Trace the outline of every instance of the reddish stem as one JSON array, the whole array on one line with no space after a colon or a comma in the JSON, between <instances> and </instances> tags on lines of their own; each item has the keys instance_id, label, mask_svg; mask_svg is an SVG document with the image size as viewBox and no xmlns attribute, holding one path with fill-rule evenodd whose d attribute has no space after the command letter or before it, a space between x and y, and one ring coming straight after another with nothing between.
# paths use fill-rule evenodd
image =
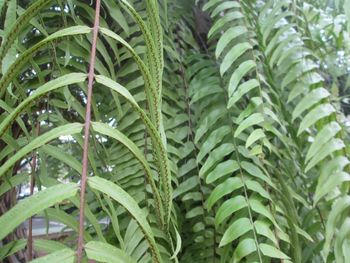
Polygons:
<instances>
[{"instance_id":1,"label":"reddish stem","mask_svg":"<svg viewBox=\"0 0 350 263\"><path fill-rule=\"evenodd\" d=\"M88 83L87 100L85 121L84 132L83 158L82 163L81 189L80 190L80 204L79 227L78 245L77 252L77 262L80 263L82 259L83 248L84 244L83 236L84 228L84 216L86 184L87 180L88 162L88 154L89 140L91 120L91 110L92 92L94 77L95 62L96 54L96 50L97 40L99 28L100 6L100 0L96 0L95 17L93 31L93 35L91 52L89 72L88 79Z\"/></svg>"},{"instance_id":2,"label":"reddish stem","mask_svg":"<svg viewBox=\"0 0 350 263\"><path fill-rule=\"evenodd\" d=\"M34 217L30 217L29 220L28 238L27 241L27 253L28 261L31 261L33 258L33 244L32 225L32 218ZM35 184L35 176L36 170L37 156L35 152L33 152L32 157L31 169L30 188L30 195L33 195ZM36 127L36 134L37 136L40 132L40 123L38 120Z\"/></svg>"}]
</instances>

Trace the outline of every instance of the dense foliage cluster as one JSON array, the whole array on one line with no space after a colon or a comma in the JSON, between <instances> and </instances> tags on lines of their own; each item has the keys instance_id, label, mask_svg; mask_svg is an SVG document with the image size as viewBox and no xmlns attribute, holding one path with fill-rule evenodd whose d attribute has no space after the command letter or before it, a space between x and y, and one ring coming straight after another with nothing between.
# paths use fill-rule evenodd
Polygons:
<instances>
[{"instance_id":1,"label":"dense foliage cluster","mask_svg":"<svg viewBox=\"0 0 350 263\"><path fill-rule=\"evenodd\" d=\"M350 0L345 0L123 0L101 0L92 104L92 119L88 150L89 174L85 199L78 198L81 180L88 70L90 64L93 26L95 21L96 1L62 0L0 0L0 262L75 262L79 229L80 201L85 202L84 250L84 258L98 262L206 262L289 263L350 262L350 181L348 99L350 64ZM28 238L22 223L34 216L64 224L71 231L56 241L48 237ZM18 202L17 193L25 184L36 190Z\"/></svg>"}]
</instances>

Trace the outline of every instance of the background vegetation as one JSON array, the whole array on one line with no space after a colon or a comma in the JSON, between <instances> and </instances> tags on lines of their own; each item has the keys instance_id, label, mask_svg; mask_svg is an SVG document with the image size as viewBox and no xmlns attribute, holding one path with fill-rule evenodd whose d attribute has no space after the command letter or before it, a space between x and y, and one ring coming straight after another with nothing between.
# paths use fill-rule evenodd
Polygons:
<instances>
[{"instance_id":1,"label":"background vegetation","mask_svg":"<svg viewBox=\"0 0 350 263\"><path fill-rule=\"evenodd\" d=\"M350 257L349 135L347 115L350 111L348 94L350 65L350 0L266 0L173 0L104 0L100 1L56 0L0 0L0 262L85 262L89 259L99 262L284 262L328 262L347 263ZM33 238L31 232L24 229L22 223L34 216L62 223L72 230L71 234L55 240ZM85 183L81 176L84 168L88 174L86 194L79 197L79 187ZM95 71L94 79L92 97L88 92L89 65ZM30 190L28 196L17 203L19 189L27 185ZM99 22L99 31L94 56L93 25ZM84 239L82 260L79 254L77 238ZM84 123L91 127L90 136L83 136ZM86 222L79 232L78 216ZM91 122L86 116L91 98ZM81 202L86 204L82 213Z\"/></svg>"}]
</instances>

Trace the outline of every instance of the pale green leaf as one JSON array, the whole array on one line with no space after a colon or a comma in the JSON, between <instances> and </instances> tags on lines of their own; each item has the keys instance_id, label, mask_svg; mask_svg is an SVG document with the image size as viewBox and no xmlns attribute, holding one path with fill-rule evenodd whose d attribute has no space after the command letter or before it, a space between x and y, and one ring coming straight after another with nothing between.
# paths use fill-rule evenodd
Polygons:
<instances>
[{"instance_id":1,"label":"pale green leaf","mask_svg":"<svg viewBox=\"0 0 350 263\"><path fill-rule=\"evenodd\" d=\"M343 140L339 139L332 139L326 143L320 148L318 152L310 161L307 165L305 169L305 172L307 172L328 156L333 153L342 149L345 147Z\"/></svg>"},{"instance_id":2,"label":"pale green leaf","mask_svg":"<svg viewBox=\"0 0 350 263\"><path fill-rule=\"evenodd\" d=\"M247 203L244 197L240 195L239 195L227 200L220 206L215 215L215 225L218 226L226 219L234 213L238 211L243 208L247 207Z\"/></svg>"},{"instance_id":3,"label":"pale green leaf","mask_svg":"<svg viewBox=\"0 0 350 263\"><path fill-rule=\"evenodd\" d=\"M230 1L225 1L217 6L211 13L211 17L214 17L221 13L222 11L233 8L240 8L240 4L238 2Z\"/></svg>"},{"instance_id":4,"label":"pale green leaf","mask_svg":"<svg viewBox=\"0 0 350 263\"><path fill-rule=\"evenodd\" d=\"M272 258L285 259L290 259L290 257L289 257L278 249L270 245L266 244L262 243L264 244L259 244L259 246L261 251L264 255L265 256Z\"/></svg>"},{"instance_id":5,"label":"pale green leaf","mask_svg":"<svg viewBox=\"0 0 350 263\"><path fill-rule=\"evenodd\" d=\"M253 227L249 219L244 217L233 221L233 222L226 230L220 242L219 247L225 246L243 235L249 231L253 229Z\"/></svg>"},{"instance_id":6,"label":"pale green leaf","mask_svg":"<svg viewBox=\"0 0 350 263\"><path fill-rule=\"evenodd\" d=\"M237 27L232 27L226 30L226 31L220 38L216 46L215 55L217 59L225 49L229 43L235 39L236 38L242 35L247 32L247 29L243 26L235 26Z\"/></svg>"},{"instance_id":7,"label":"pale green leaf","mask_svg":"<svg viewBox=\"0 0 350 263\"><path fill-rule=\"evenodd\" d=\"M231 97L233 93L236 89L243 77L251 70L257 66L253 60L248 60L239 65L239 66L234 72L231 77L229 82L228 93L229 97Z\"/></svg>"},{"instance_id":8,"label":"pale green leaf","mask_svg":"<svg viewBox=\"0 0 350 263\"><path fill-rule=\"evenodd\" d=\"M155 241L153 232L148 222L144 212L140 208L134 199L126 192L122 188L115 184L105 179L101 178L95 176L88 179L88 183L90 187L103 193L109 196L116 201L126 209L137 222L139 226L142 230L149 243L151 250L152 256L155 262L162 262L158 247Z\"/></svg>"},{"instance_id":9,"label":"pale green leaf","mask_svg":"<svg viewBox=\"0 0 350 263\"><path fill-rule=\"evenodd\" d=\"M233 11L226 13L224 16L217 20L211 28L208 34L208 38L212 37L218 31L222 28L228 23L233 21L244 17L242 13L238 11Z\"/></svg>"},{"instance_id":10,"label":"pale green leaf","mask_svg":"<svg viewBox=\"0 0 350 263\"><path fill-rule=\"evenodd\" d=\"M298 132L298 136L309 128L313 125L318 121L322 119L331 115L331 114L335 112L335 111L334 107L329 104L322 104L318 106L310 111L303 119L299 127Z\"/></svg>"},{"instance_id":11,"label":"pale green leaf","mask_svg":"<svg viewBox=\"0 0 350 263\"><path fill-rule=\"evenodd\" d=\"M234 263L236 263L240 261L243 258L249 255L255 251L257 251L256 243L255 243L254 239L253 239L247 238L249 239L244 239L241 241L240 241L238 245L235 249L233 260Z\"/></svg>"},{"instance_id":12,"label":"pale green leaf","mask_svg":"<svg viewBox=\"0 0 350 263\"><path fill-rule=\"evenodd\" d=\"M213 131L208 137L202 145L199 152L197 156L197 161L198 163L201 162L204 157L209 153L210 153L217 144L223 141L224 137L230 133L231 132L231 128L228 126L223 126Z\"/></svg>"},{"instance_id":13,"label":"pale green leaf","mask_svg":"<svg viewBox=\"0 0 350 263\"><path fill-rule=\"evenodd\" d=\"M47 239L40 239L36 238L35 237L33 247L34 245L34 250L37 251L47 253L52 253L61 250L69 248L64 244L58 241L51 240Z\"/></svg>"},{"instance_id":14,"label":"pale green leaf","mask_svg":"<svg viewBox=\"0 0 350 263\"><path fill-rule=\"evenodd\" d=\"M333 205L326 224L325 242L323 247L323 251L325 262L328 257L330 251L332 239L333 239L337 226L337 222L340 217L341 217L343 212L349 208L350 204L350 196L345 196L341 198Z\"/></svg>"},{"instance_id":15,"label":"pale green leaf","mask_svg":"<svg viewBox=\"0 0 350 263\"><path fill-rule=\"evenodd\" d=\"M251 49L252 49L252 47L248 42L244 42L236 45L228 51L226 55L224 57L222 63L221 61L220 72L221 76L223 76L225 72L229 69L236 60L246 52Z\"/></svg>"},{"instance_id":16,"label":"pale green leaf","mask_svg":"<svg viewBox=\"0 0 350 263\"><path fill-rule=\"evenodd\" d=\"M139 160L145 171L155 197L156 205L157 210L160 216L162 215L163 211L160 194L156 186L155 181L153 177L151 169L147 161L144 157L142 153L139 149L131 140L118 130L113 128L107 124L100 123L96 122L92 122L92 126L95 131L108 136L115 139L121 143L126 147L127 147L137 160Z\"/></svg>"},{"instance_id":17,"label":"pale green leaf","mask_svg":"<svg viewBox=\"0 0 350 263\"><path fill-rule=\"evenodd\" d=\"M3 260L7 257L12 255L25 248L27 244L27 240L21 239L17 240L15 240L8 243L4 245L3 244L1 248L0 246L0 261L3 262L4 262Z\"/></svg>"},{"instance_id":18,"label":"pale green leaf","mask_svg":"<svg viewBox=\"0 0 350 263\"><path fill-rule=\"evenodd\" d=\"M208 184L212 183L218 179L227 175L231 174L239 169L239 166L237 162L233 160L228 160L219 164L210 172L206 178L206 183Z\"/></svg>"},{"instance_id":19,"label":"pale green leaf","mask_svg":"<svg viewBox=\"0 0 350 263\"><path fill-rule=\"evenodd\" d=\"M216 163L220 162L224 157L232 153L235 149L234 145L231 143L224 143L218 147L211 152L210 153L208 157L202 167L200 168L199 175L201 177L205 176L213 167Z\"/></svg>"},{"instance_id":20,"label":"pale green leaf","mask_svg":"<svg viewBox=\"0 0 350 263\"><path fill-rule=\"evenodd\" d=\"M68 135L70 135L81 132L82 128L83 125L79 123L70 123L72 124L67 124L53 129L37 137L28 144L22 148L14 155L8 160L0 167L0 177L4 175L6 171L12 167L15 163L21 159L26 155L36 149L44 145L52 140L61 136Z\"/></svg>"},{"instance_id":21,"label":"pale green leaf","mask_svg":"<svg viewBox=\"0 0 350 263\"><path fill-rule=\"evenodd\" d=\"M242 187L243 185L242 180L237 177L231 177L224 182L217 186L211 193L207 200L207 206L208 210L211 210L212 206L221 198L226 195Z\"/></svg>"},{"instance_id":22,"label":"pale green leaf","mask_svg":"<svg viewBox=\"0 0 350 263\"><path fill-rule=\"evenodd\" d=\"M246 141L245 147L247 148L251 146L252 144L261 139L265 137L265 134L263 130L261 129L255 129L249 136Z\"/></svg>"},{"instance_id":23,"label":"pale green leaf","mask_svg":"<svg viewBox=\"0 0 350 263\"><path fill-rule=\"evenodd\" d=\"M336 238L335 247L334 252L335 250L335 258L337 263L346 263L347 258L343 252L343 249L347 249L348 247L345 242L348 238L350 234L350 218L346 218L339 230L339 233L337 237Z\"/></svg>"},{"instance_id":24,"label":"pale green leaf","mask_svg":"<svg viewBox=\"0 0 350 263\"><path fill-rule=\"evenodd\" d=\"M306 110L307 110L323 99L329 97L330 93L325 89L323 88L320 88L313 90L302 99L297 105L294 110L292 114L292 119L293 121L297 118Z\"/></svg>"},{"instance_id":25,"label":"pale green leaf","mask_svg":"<svg viewBox=\"0 0 350 263\"><path fill-rule=\"evenodd\" d=\"M28 218L51 206L64 200L74 196L77 193L78 187L75 183L70 183L68 184L61 184L48 188L21 201L6 213L0 217L0 225L2 226L0 229L0 239L2 239L12 232L16 227L22 223Z\"/></svg>"},{"instance_id":26,"label":"pale green leaf","mask_svg":"<svg viewBox=\"0 0 350 263\"><path fill-rule=\"evenodd\" d=\"M228 103L227 108L231 108L237 102L245 95L249 93L248 92L260 86L260 83L255 79L251 79L247 81L238 86L237 90L233 90L233 94L232 95L229 99Z\"/></svg>"},{"instance_id":27,"label":"pale green leaf","mask_svg":"<svg viewBox=\"0 0 350 263\"><path fill-rule=\"evenodd\" d=\"M260 123L264 122L264 116L260 113L254 113L242 121L237 128L233 136L237 138L243 131L252 126L262 124Z\"/></svg>"},{"instance_id":28,"label":"pale green leaf","mask_svg":"<svg viewBox=\"0 0 350 263\"><path fill-rule=\"evenodd\" d=\"M327 142L332 138L340 131L341 131L341 126L336 122L332 122L330 123L325 125L322 129L317 135L311 145L307 153L305 158L305 162L307 162L317 154L324 145Z\"/></svg>"},{"instance_id":29,"label":"pale green leaf","mask_svg":"<svg viewBox=\"0 0 350 263\"><path fill-rule=\"evenodd\" d=\"M14 121L17 115L21 112L27 107L35 100L46 94L51 91L72 84L82 82L86 79L87 75L82 73L71 73L50 81L45 84L37 89L28 97L17 106L0 124L0 137L8 127L9 127L10 123Z\"/></svg>"},{"instance_id":30,"label":"pale green leaf","mask_svg":"<svg viewBox=\"0 0 350 263\"><path fill-rule=\"evenodd\" d=\"M29 262L32 263L48 263L46 262L55 263L74 263L75 261L75 255L76 253L70 249L64 249L52 253L46 256L42 257L39 258Z\"/></svg>"},{"instance_id":31,"label":"pale green leaf","mask_svg":"<svg viewBox=\"0 0 350 263\"><path fill-rule=\"evenodd\" d=\"M336 187L341 185L342 183L350 181L350 175L347 173L342 171L338 171L329 175L327 179L320 184L318 182L316 189L314 197L314 205L318 203L320 199L327 195L328 194Z\"/></svg>"},{"instance_id":32,"label":"pale green leaf","mask_svg":"<svg viewBox=\"0 0 350 263\"><path fill-rule=\"evenodd\" d=\"M276 236L276 234L271 230L269 225L266 222L258 220L254 222L254 226L257 233L258 234L266 237L272 241L276 246L278 243Z\"/></svg>"},{"instance_id":33,"label":"pale green leaf","mask_svg":"<svg viewBox=\"0 0 350 263\"><path fill-rule=\"evenodd\" d=\"M243 196L239 195L225 201L219 208L216 213L215 218L215 222L216 226L220 225L223 221L236 212L243 208L247 207L247 203L245 198Z\"/></svg>"},{"instance_id":34,"label":"pale green leaf","mask_svg":"<svg viewBox=\"0 0 350 263\"><path fill-rule=\"evenodd\" d=\"M135 263L136 261L134 260L122 250L115 247L107 243L95 241L89 241L85 246L85 250L88 258L92 260L95 260L99 262L110 263Z\"/></svg>"}]
</instances>

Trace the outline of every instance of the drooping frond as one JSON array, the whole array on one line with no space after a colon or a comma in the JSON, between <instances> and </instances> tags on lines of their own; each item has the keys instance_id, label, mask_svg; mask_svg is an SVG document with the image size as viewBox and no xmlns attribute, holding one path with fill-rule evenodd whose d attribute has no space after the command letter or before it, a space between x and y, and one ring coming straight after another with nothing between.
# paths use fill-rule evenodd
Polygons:
<instances>
[{"instance_id":1,"label":"drooping frond","mask_svg":"<svg viewBox=\"0 0 350 263\"><path fill-rule=\"evenodd\" d=\"M347 262L349 247L349 137L348 133L350 52L350 30L349 1L249 0L148 0L94 1L0 0L0 262L72 262L76 260L103 262L238 262L260 263L275 262ZM56 231L50 226L41 226L39 239L32 223L36 220L59 223L62 228L58 240L49 240L47 235ZM82 170L87 171L86 193L79 196L84 184ZM91 98L91 122L87 115ZM86 129L90 126L89 136L81 135ZM88 78L92 91L91 96L87 86ZM85 220L80 225L77 218Z\"/></svg>"}]
</instances>

